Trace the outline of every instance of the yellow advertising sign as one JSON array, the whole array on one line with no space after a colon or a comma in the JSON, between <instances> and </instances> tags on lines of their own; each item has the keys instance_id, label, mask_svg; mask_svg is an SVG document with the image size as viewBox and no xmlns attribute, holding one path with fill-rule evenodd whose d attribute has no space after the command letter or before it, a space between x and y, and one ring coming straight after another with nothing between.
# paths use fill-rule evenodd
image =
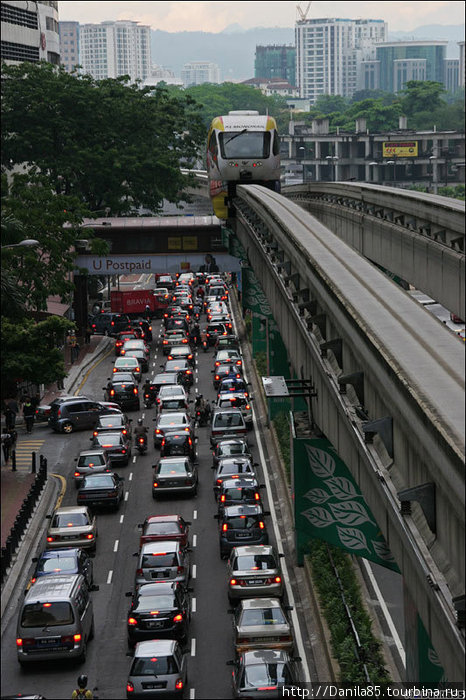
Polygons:
<instances>
[{"instance_id":1,"label":"yellow advertising sign","mask_svg":"<svg viewBox=\"0 0 466 700\"><path fill-rule=\"evenodd\" d=\"M396 157L418 157L418 141L412 141L410 142L383 142L383 158Z\"/></svg>"},{"instance_id":2,"label":"yellow advertising sign","mask_svg":"<svg viewBox=\"0 0 466 700\"><path fill-rule=\"evenodd\" d=\"M198 237L196 236L184 236L183 239L183 250L189 250L193 251L198 249Z\"/></svg>"},{"instance_id":3,"label":"yellow advertising sign","mask_svg":"<svg viewBox=\"0 0 466 700\"><path fill-rule=\"evenodd\" d=\"M167 242L167 244L168 250L182 250L182 241L181 237L168 237Z\"/></svg>"}]
</instances>

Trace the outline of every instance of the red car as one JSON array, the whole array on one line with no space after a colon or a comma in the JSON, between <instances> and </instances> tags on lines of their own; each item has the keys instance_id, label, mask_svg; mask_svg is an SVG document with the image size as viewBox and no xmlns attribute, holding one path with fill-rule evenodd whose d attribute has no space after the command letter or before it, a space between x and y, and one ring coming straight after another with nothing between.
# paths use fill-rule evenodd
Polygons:
<instances>
[{"instance_id":1,"label":"red car","mask_svg":"<svg viewBox=\"0 0 466 700\"><path fill-rule=\"evenodd\" d=\"M190 521L186 521L179 515L160 515L158 516L150 516L145 519L144 523L137 526L143 530L140 539L140 549L145 543L157 541L179 541L182 547L188 546L188 541Z\"/></svg>"},{"instance_id":2,"label":"red car","mask_svg":"<svg viewBox=\"0 0 466 700\"><path fill-rule=\"evenodd\" d=\"M115 356L120 356L121 351L126 341L136 339L138 338L137 333L132 331L120 332L118 335L115 344Z\"/></svg>"}]
</instances>

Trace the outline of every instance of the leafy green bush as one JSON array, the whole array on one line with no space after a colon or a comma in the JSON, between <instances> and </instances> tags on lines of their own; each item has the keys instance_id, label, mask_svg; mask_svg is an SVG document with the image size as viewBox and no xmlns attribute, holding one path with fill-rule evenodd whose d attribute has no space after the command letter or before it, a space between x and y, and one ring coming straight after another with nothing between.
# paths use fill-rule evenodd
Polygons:
<instances>
[{"instance_id":1,"label":"leafy green bush","mask_svg":"<svg viewBox=\"0 0 466 700\"><path fill-rule=\"evenodd\" d=\"M364 685L367 681L363 666L365 664L371 683L388 684L390 680L381 651L381 643L373 636L370 618L363 605L357 579L349 556L342 550L332 547L321 541L313 540L310 546L309 560L311 565L313 581L317 589L321 606L331 634L331 642L333 653L341 668L340 682L360 683ZM347 605L350 611L364 651L363 658L358 659L355 643L350 627L340 588L329 557L329 551L339 575Z\"/></svg>"},{"instance_id":2,"label":"leafy green bush","mask_svg":"<svg viewBox=\"0 0 466 700\"><path fill-rule=\"evenodd\" d=\"M288 413L280 413L273 419L273 423L276 433L283 461L285 466L288 482L290 482L291 459L290 450L290 429Z\"/></svg>"}]
</instances>

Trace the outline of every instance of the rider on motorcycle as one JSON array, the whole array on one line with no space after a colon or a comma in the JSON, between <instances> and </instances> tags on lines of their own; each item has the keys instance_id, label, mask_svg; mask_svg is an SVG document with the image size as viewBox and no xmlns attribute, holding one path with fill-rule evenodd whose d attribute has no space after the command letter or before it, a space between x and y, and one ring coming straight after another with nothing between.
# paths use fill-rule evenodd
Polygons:
<instances>
[{"instance_id":1,"label":"rider on motorcycle","mask_svg":"<svg viewBox=\"0 0 466 700\"><path fill-rule=\"evenodd\" d=\"M206 425L210 412L210 404L203 397L203 395L198 395L195 402L195 406L196 416L199 421L199 425Z\"/></svg>"},{"instance_id":2,"label":"rider on motorcycle","mask_svg":"<svg viewBox=\"0 0 466 700\"><path fill-rule=\"evenodd\" d=\"M150 404L154 403L156 398L155 393L155 388L147 378L143 386L143 394L144 400L145 402Z\"/></svg>"},{"instance_id":3,"label":"rider on motorcycle","mask_svg":"<svg viewBox=\"0 0 466 700\"><path fill-rule=\"evenodd\" d=\"M148 428L143 425L143 421L140 417L137 422L138 424L136 428L134 429L135 441L137 445L141 436L143 438L145 443L147 444L147 442Z\"/></svg>"},{"instance_id":4,"label":"rider on motorcycle","mask_svg":"<svg viewBox=\"0 0 466 700\"><path fill-rule=\"evenodd\" d=\"M199 323L196 322L193 326L190 333L190 337L191 343L195 346L199 345L200 339L200 330Z\"/></svg>"}]
</instances>

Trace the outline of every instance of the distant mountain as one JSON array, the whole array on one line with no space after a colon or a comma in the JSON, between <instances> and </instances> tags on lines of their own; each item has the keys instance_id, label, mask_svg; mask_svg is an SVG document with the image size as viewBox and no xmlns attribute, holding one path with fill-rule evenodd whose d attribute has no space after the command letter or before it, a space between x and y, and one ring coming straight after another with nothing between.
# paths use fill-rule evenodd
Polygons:
<instances>
[{"instance_id":1,"label":"distant mountain","mask_svg":"<svg viewBox=\"0 0 466 700\"><path fill-rule=\"evenodd\" d=\"M230 24L221 33L193 32L170 33L158 30L151 30L152 46L152 63L172 69L179 78L184 64L193 61L209 61L219 65L222 81L238 81L253 78L256 45L286 44L294 46L295 40L294 28L267 28L261 27L245 30L238 24ZM454 58L459 56L458 41L464 40L465 25L425 25L409 31L388 32L389 41L403 40L442 39L448 40L447 57Z\"/></svg>"},{"instance_id":2,"label":"distant mountain","mask_svg":"<svg viewBox=\"0 0 466 700\"><path fill-rule=\"evenodd\" d=\"M294 28L256 28L245 31L238 25L231 25L224 31L219 33L189 32L170 33L152 29L152 63L170 68L179 77L184 64L193 61L209 61L219 65L222 81L235 80L244 80L254 77L254 65L256 45L283 44L295 44Z\"/></svg>"}]
</instances>

